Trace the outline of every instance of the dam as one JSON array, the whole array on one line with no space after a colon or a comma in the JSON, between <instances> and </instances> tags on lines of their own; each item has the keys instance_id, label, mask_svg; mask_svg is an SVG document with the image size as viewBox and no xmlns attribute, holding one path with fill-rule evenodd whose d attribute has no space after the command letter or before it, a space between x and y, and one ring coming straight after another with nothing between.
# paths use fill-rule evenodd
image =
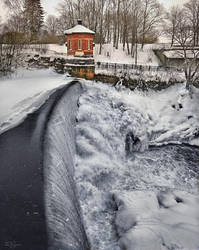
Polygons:
<instances>
[{"instance_id":1,"label":"dam","mask_svg":"<svg viewBox=\"0 0 199 250\"><path fill-rule=\"evenodd\" d=\"M182 133L169 134L169 130L176 131L176 127L167 129L165 123L161 125L161 116L159 121L154 119L153 114L148 115L147 110L143 103L145 99L149 102L146 95L134 92L131 96L127 89L118 89L105 84L90 82L81 82L76 80L56 90L37 111L28 115L22 123L0 135L0 166L1 170L0 183L0 249L39 250L109 250L130 249L136 241L135 249L140 249L139 232L146 232L147 226L152 231L160 231L160 237L145 233L147 244L142 248L148 250L146 246L153 246L153 250L173 244L177 246L184 244L194 247L199 244L197 235L199 230L196 211L198 204L197 196L198 174L198 161L199 151L198 147L187 145L184 140L193 139L193 133L182 128ZM135 147L125 145L127 136L133 134L140 144ZM162 215L173 218L170 227L166 227ZM182 218L172 214L174 210L183 214ZM185 243L180 235L179 231L189 239ZM170 232L175 232L176 240L171 239ZM180 222L182 226L178 231L173 231ZM150 215L142 208L146 206L151 211ZM131 100L136 100L140 105L136 106ZM180 112L173 110L169 108L169 112ZM137 208L145 214L139 214ZM151 245L154 240L158 245ZM154 218L154 214L158 215L158 219ZM155 127L155 120L159 127ZM139 221L140 217L145 219ZM128 140L134 137L130 136Z\"/></svg>"}]
</instances>

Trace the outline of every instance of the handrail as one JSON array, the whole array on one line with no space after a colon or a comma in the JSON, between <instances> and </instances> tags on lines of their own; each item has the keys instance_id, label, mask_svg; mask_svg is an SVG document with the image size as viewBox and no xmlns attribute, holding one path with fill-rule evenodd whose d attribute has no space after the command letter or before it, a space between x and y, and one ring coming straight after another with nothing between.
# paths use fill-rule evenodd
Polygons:
<instances>
[{"instance_id":1,"label":"handrail","mask_svg":"<svg viewBox=\"0 0 199 250\"><path fill-rule=\"evenodd\" d=\"M96 68L99 69L116 70L114 71L121 70L123 71L127 70L131 70L148 71L154 71L152 72L159 71L167 71L165 72L172 71L177 71L181 72L183 70L175 67L157 66L149 65L145 65L127 64L113 63L103 62L99 62L99 61L95 63Z\"/></svg>"}]
</instances>

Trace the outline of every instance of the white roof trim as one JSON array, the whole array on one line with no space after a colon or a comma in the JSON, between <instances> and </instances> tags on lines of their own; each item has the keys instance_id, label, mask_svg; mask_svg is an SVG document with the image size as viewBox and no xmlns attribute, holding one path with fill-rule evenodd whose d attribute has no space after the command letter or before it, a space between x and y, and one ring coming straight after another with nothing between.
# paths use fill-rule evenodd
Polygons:
<instances>
[{"instance_id":1,"label":"white roof trim","mask_svg":"<svg viewBox=\"0 0 199 250\"><path fill-rule=\"evenodd\" d=\"M95 34L95 32L89 29L82 25L77 25L72 28L64 31L64 34L68 35L69 34L82 33L91 34Z\"/></svg>"}]
</instances>

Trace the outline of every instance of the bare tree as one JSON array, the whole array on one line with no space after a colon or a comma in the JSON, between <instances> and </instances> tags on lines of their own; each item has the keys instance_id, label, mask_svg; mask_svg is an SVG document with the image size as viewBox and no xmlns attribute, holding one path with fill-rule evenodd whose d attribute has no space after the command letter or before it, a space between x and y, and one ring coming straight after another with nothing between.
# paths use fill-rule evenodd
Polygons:
<instances>
[{"instance_id":1,"label":"bare tree","mask_svg":"<svg viewBox=\"0 0 199 250\"><path fill-rule=\"evenodd\" d=\"M182 9L177 15L175 31L173 35L173 38L175 42L179 45L179 50L177 50L177 52L184 60L183 68L184 70L186 81L186 88L190 90L190 85L199 80L199 48L194 46L194 42L195 36L193 36L193 32L192 27L188 22L186 13L184 9Z\"/></svg>"},{"instance_id":2,"label":"bare tree","mask_svg":"<svg viewBox=\"0 0 199 250\"><path fill-rule=\"evenodd\" d=\"M24 8L25 0L3 0L5 5L8 7L9 11L9 17L7 21L7 26L9 30L9 31L24 32L26 24L24 18Z\"/></svg>"},{"instance_id":3,"label":"bare tree","mask_svg":"<svg viewBox=\"0 0 199 250\"><path fill-rule=\"evenodd\" d=\"M9 11L11 15L17 15L17 16L22 14L24 9L25 0L3 0L4 4L9 8Z\"/></svg>"},{"instance_id":4,"label":"bare tree","mask_svg":"<svg viewBox=\"0 0 199 250\"><path fill-rule=\"evenodd\" d=\"M104 38L103 34L104 36L103 31L103 22L104 18L105 6L106 8L105 1L107 0L100 0L99 3L100 16L99 29L99 37L100 45L99 54L103 53L102 52L102 47Z\"/></svg>"},{"instance_id":5,"label":"bare tree","mask_svg":"<svg viewBox=\"0 0 199 250\"><path fill-rule=\"evenodd\" d=\"M133 24L132 27L131 34L132 32L131 45L131 54L134 58L135 56L135 64L137 65L138 47L138 39L141 33L142 29L142 19L143 17L141 9L141 2L138 0L133 0L132 5L132 19L131 23Z\"/></svg>"},{"instance_id":6,"label":"bare tree","mask_svg":"<svg viewBox=\"0 0 199 250\"><path fill-rule=\"evenodd\" d=\"M64 26L64 29L70 28L70 27L74 26L76 17L74 8L73 1L69 0L63 0L63 2L58 5L58 8L57 8L60 15L59 17L59 21L61 23L62 21L62 26Z\"/></svg>"},{"instance_id":7,"label":"bare tree","mask_svg":"<svg viewBox=\"0 0 199 250\"><path fill-rule=\"evenodd\" d=\"M161 6L157 0L142 0L143 9L143 13L142 30L142 48L143 48L145 41L146 34L150 32L154 29L156 25L158 25L161 19L162 15L162 11L163 11Z\"/></svg>"},{"instance_id":8,"label":"bare tree","mask_svg":"<svg viewBox=\"0 0 199 250\"><path fill-rule=\"evenodd\" d=\"M3 27L2 23L2 19L0 15L0 36L2 33L2 25Z\"/></svg>"},{"instance_id":9,"label":"bare tree","mask_svg":"<svg viewBox=\"0 0 199 250\"><path fill-rule=\"evenodd\" d=\"M111 6L113 22L113 45L117 50L118 48L119 39L120 35L120 26L121 22L120 24L121 19L120 12L121 0L111 0L111 5L109 6Z\"/></svg>"},{"instance_id":10,"label":"bare tree","mask_svg":"<svg viewBox=\"0 0 199 250\"><path fill-rule=\"evenodd\" d=\"M99 54L102 52L102 45L106 42L110 43L113 42L113 45L117 50L119 43L123 43L123 49L127 48L128 53L134 55L135 47L137 47L138 42L140 41L144 44L147 38L154 35L156 31L156 26L161 18L162 11L161 7L156 0L85 0L81 1L81 9L79 0L62 0L58 7L59 14L58 21L58 30L63 32L66 29L70 28L76 24L76 21L80 16L85 26L95 31L95 42L100 44Z\"/></svg>"},{"instance_id":11,"label":"bare tree","mask_svg":"<svg viewBox=\"0 0 199 250\"><path fill-rule=\"evenodd\" d=\"M52 15L48 15L47 19L46 20L45 25L49 33L52 33L50 34L55 35L57 33L57 29L59 24L58 19L56 16Z\"/></svg>"},{"instance_id":12,"label":"bare tree","mask_svg":"<svg viewBox=\"0 0 199 250\"><path fill-rule=\"evenodd\" d=\"M131 1L127 0L123 0L122 5L122 36L123 50L125 49L125 45L127 44L127 48L128 54L130 54L129 39L130 20L131 3Z\"/></svg>"},{"instance_id":13,"label":"bare tree","mask_svg":"<svg viewBox=\"0 0 199 250\"><path fill-rule=\"evenodd\" d=\"M9 17L2 30L2 34L0 36L0 73L2 74L6 74L11 71L15 69L20 63L21 61L20 59L22 55L23 47L25 42L23 34L24 30L23 9L24 0L4 0L4 2L9 9Z\"/></svg>"},{"instance_id":14,"label":"bare tree","mask_svg":"<svg viewBox=\"0 0 199 250\"><path fill-rule=\"evenodd\" d=\"M188 20L190 24L192 29L193 35L193 44L195 45L199 45L199 4L198 0L191 0L184 5L184 10L186 14L187 18L187 22Z\"/></svg>"},{"instance_id":15,"label":"bare tree","mask_svg":"<svg viewBox=\"0 0 199 250\"><path fill-rule=\"evenodd\" d=\"M0 75L4 75L13 70L20 64L20 60L19 59L21 55L21 52L23 48L23 44L18 43L18 39L17 34L13 32L11 32L4 34L0 35Z\"/></svg>"},{"instance_id":16,"label":"bare tree","mask_svg":"<svg viewBox=\"0 0 199 250\"><path fill-rule=\"evenodd\" d=\"M167 19L169 20L169 30L168 28L171 38L171 46L173 46L174 42L174 38L176 31L177 25L177 21L180 14L180 10L178 6L174 6L176 7L173 7L168 15Z\"/></svg>"}]
</instances>

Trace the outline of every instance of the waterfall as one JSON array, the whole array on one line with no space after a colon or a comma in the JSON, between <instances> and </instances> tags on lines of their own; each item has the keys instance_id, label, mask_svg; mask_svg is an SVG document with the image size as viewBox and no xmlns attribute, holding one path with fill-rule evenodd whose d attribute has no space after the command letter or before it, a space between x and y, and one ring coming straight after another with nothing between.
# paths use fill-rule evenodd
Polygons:
<instances>
[{"instance_id":1,"label":"waterfall","mask_svg":"<svg viewBox=\"0 0 199 250\"><path fill-rule=\"evenodd\" d=\"M73 179L74 173L75 138L75 132L74 127L76 122L75 117L77 109L77 102L82 89L81 84L77 83L70 85L65 93L53 110L49 120L46 132L44 146L44 167L45 189L45 199L48 236L48 249L57 250L59 249L64 250L84 250L89 249L89 244L87 239L82 221L81 213L76 191L76 186Z\"/></svg>"},{"instance_id":2,"label":"waterfall","mask_svg":"<svg viewBox=\"0 0 199 250\"><path fill-rule=\"evenodd\" d=\"M173 110L169 105L170 101L166 101L165 108L159 112L159 117L155 113L155 107L162 105L164 98L158 98L159 92L152 95L151 100L157 98L152 109L147 109L151 99L140 92L124 90L118 91L110 85L92 82L85 82L83 86L85 90L79 100L79 107L77 117L78 123L76 127L76 134L77 152L75 170L75 178L84 219L84 223L89 241L93 249L103 250L136 249L166 249L158 242L166 242L170 249L179 249L183 246L188 249L194 249L198 244L198 223L191 234L190 222L196 220L196 210L198 191L198 165L199 149L187 145L169 144L171 136L167 137L168 145L152 147L150 141L154 131L166 133L162 130L158 130L159 125L167 131L167 123L164 119L168 119L168 126L175 124L172 135L176 132L176 138L179 138L181 125L177 123L183 120L186 126L189 120L185 117L180 119L184 114L175 112L170 114ZM159 197L162 197L166 208L171 200L176 209L182 205L187 207L186 213L181 210L181 218L177 217L173 211L165 208L164 216L160 216L163 210ZM163 221L167 219L171 221L170 228ZM178 230L182 230L186 236L177 235ZM194 202L179 202L186 199ZM155 220L157 214L161 220ZM152 230L148 232L150 222ZM162 116L161 124L158 118ZM144 217L143 222L137 222ZM173 243L174 241L177 247L175 248ZM168 90L172 94L173 90ZM192 207L194 212L192 217ZM187 242L183 242L186 237ZM172 117L168 118L169 113Z\"/></svg>"}]
</instances>

